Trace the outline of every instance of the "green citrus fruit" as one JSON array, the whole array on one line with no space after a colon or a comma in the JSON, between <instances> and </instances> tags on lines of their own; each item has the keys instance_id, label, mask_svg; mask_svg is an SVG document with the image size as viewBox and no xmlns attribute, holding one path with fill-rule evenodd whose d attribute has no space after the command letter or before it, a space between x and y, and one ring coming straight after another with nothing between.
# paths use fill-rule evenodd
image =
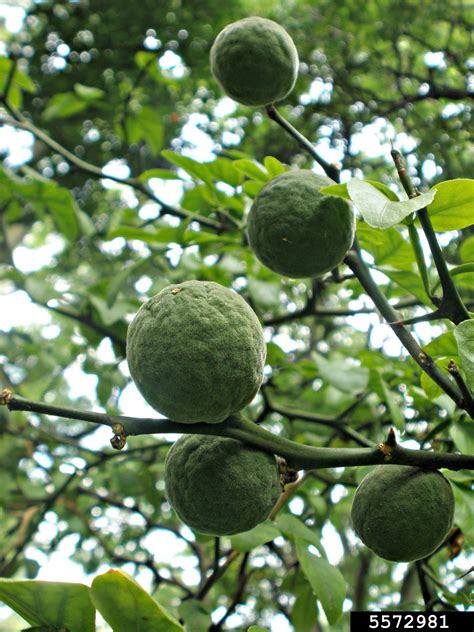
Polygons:
<instances>
[{"instance_id":1,"label":"green citrus fruit","mask_svg":"<svg viewBox=\"0 0 474 632\"><path fill-rule=\"evenodd\" d=\"M218 35L212 46L210 54L211 71L228 96L245 105L258 106L271 104L286 97L293 88L297 77L299 60L297 50L289 34L277 23L269 19L253 16L228 24Z\"/></svg>"},{"instance_id":2,"label":"green citrus fruit","mask_svg":"<svg viewBox=\"0 0 474 632\"><path fill-rule=\"evenodd\" d=\"M376 467L362 480L355 494L351 512L353 525L358 535L366 546L379 556L390 561L407 562L423 558L434 552L445 539L452 525L454 509L454 497L450 482L438 471L402 465L382 465Z\"/></svg>"},{"instance_id":3,"label":"green citrus fruit","mask_svg":"<svg viewBox=\"0 0 474 632\"><path fill-rule=\"evenodd\" d=\"M200 533L214 535L230 535L251 529L268 517L281 492L279 469L274 456L233 439L204 435L191 434L182 436L170 449L165 464L165 483L168 500L182 521Z\"/></svg>"},{"instance_id":4,"label":"green citrus fruit","mask_svg":"<svg viewBox=\"0 0 474 632\"><path fill-rule=\"evenodd\" d=\"M355 226L354 214L349 203L341 197L321 194L320 189L335 183L329 178L317 175L309 170L290 170L268 182L261 190L254 201L248 217L248 236L251 247L259 260L274 272L292 278L317 277L332 270L341 263L351 246L354 238Z\"/></svg>"},{"instance_id":5,"label":"green citrus fruit","mask_svg":"<svg viewBox=\"0 0 474 632\"><path fill-rule=\"evenodd\" d=\"M185 423L218 423L249 404L257 392L262 381L266 349L262 329L256 315L241 296L231 290L213 282L190 280L177 285L170 285L143 304L128 329L127 342L127 358L132 379L147 402L159 412L175 421Z\"/></svg>"}]
</instances>

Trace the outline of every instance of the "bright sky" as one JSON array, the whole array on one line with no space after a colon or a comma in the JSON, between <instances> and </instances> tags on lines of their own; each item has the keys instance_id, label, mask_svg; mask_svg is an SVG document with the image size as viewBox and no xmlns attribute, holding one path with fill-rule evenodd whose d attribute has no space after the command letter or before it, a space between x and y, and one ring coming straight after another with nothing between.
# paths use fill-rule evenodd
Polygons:
<instances>
[{"instance_id":1,"label":"bright sky","mask_svg":"<svg viewBox=\"0 0 474 632\"><path fill-rule=\"evenodd\" d=\"M5 293L5 286L0 286L0 331L7 332L14 326L43 325L45 334L57 335L47 310L32 304L24 292ZM27 555L42 565L37 579L60 581L76 581L90 584L92 578L84 575L81 567L71 560L77 541L76 536L68 536L51 556L46 557L34 547L28 547ZM415 141L405 134L395 134L395 129L380 118L354 136L352 146L354 152L363 152L370 158L389 154L390 148L389 141L393 139L402 150L413 150ZM173 563L187 569L184 579L190 582L198 581L197 572L190 557L181 556L182 542L169 532L156 530L145 538L148 547L153 550L158 561ZM215 158L213 140L198 127L209 120L205 114L193 113L183 129L183 137L191 147L182 153L204 162ZM52 235L42 248L29 248L26 241L14 251L15 266L26 273L47 265L55 253L61 250L63 245L60 237ZM388 356L398 356L404 350L388 326L380 323L376 315L359 315L347 320L356 329L366 332L371 325L373 346L381 346ZM31 159L32 135L26 132L3 126L0 141L0 152L8 151L8 165L15 167ZM134 385L125 388L119 402L123 414L143 416L157 416L156 412L143 400ZM85 374L77 363L66 369L72 397L89 396L96 386L96 377ZM0 5L0 19L4 17L6 26L11 32L18 32L22 27L25 12L21 7L27 5L29 1L14 0ZM181 182L154 179L151 183L159 197L168 204L176 204L180 199L183 190ZM344 551L339 537L332 525L323 528L322 542L332 563L340 561ZM302 105L331 99L332 85L316 78L308 92L300 97ZM160 60L161 68L178 78L184 75L185 69L178 54L168 51ZM37 541L49 541L57 534L56 514L49 512L39 531ZM342 152L329 146L330 127L326 135L316 147L323 158L329 161L341 160ZM87 448L100 449L109 445L110 431L102 427L87 442ZM105 178L102 182L104 187L118 189L131 207L137 206L138 201L132 190ZM122 161L113 161L104 167L104 175L129 176L129 167ZM217 102L215 113L219 118L230 115L236 110L235 103L225 96ZM423 342L442 329L421 323L414 328ZM271 625L271 632L292 632L283 615L276 614ZM433 160L427 160L422 167L427 178L433 176L440 171ZM273 339L285 351L292 349L293 342L283 334ZM144 219L156 216L156 206L148 203L139 212ZM98 355L104 362L110 357L110 344L104 343L99 348ZM145 588L150 585L151 575L146 569L139 574L138 580ZM302 510L303 502L297 496L290 504L291 511L298 515ZM162 44L153 35L147 35L147 45L151 50ZM355 309L371 305L370 301L362 299L351 302L350 307ZM231 132L226 132L225 143L238 144L239 136ZM228 618L228 626L239 626L242 619L236 614ZM0 606L0 622L12 613L8 608ZM427 58L427 62L437 64L444 61L437 56ZM224 611L221 607L212 616L216 622ZM334 490L336 497L344 494L346 490L342 487ZM379 281L386 280L383 274L375 272L374 277ZM180 252L179 247L171 256L177 262ZM111 242L107 246L112 250L121 244ZM350 178L350 172L343 172L343 182ZM123 371L127 374L126 362L122 362ZM0 55L5 54L5 50L0 43ZM350 609L351 605L347 599L345 609ZM105 571L109 567L105 566L99 572ZM405 566L400 564L400 573ZM321 171L316 164L315 171Z\"/></svg>"}]
</instances>

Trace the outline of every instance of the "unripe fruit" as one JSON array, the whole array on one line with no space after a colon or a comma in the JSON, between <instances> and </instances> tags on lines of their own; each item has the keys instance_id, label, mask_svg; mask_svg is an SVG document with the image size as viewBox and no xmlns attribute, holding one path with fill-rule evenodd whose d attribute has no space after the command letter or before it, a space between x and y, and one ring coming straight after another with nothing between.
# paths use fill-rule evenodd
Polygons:
<instances>
[{"instance_id":1,"label":"unripe fruit","mask_svg":"<svg viewBox=\"0 0 474 632\"><path fill-rule=\"evenodd\" d=\"M213 282L190 280L177 285L170 285L143 304L128 329L127 342L127 358L132 379L147 402L159 412L176 422L189 423L219 423L251 402L261 385L266 351L262 329L257 317L242 297L232 290Z\"/></svg>"},{"instance_id":2,"label":"unripe fruit","mask_svg":"<svg viewBox=\"0 0 474 632\"><path fill-rule=\"evenodd\" d=\"M248 218L248 236L250 245L259 260L270 269L281 275L293 278L308 278L320 276L332 270L342 262L353 242L355 231L355 221L353 212L349 203L341 197L321 194L320 189L335 183L330 178L320 176L309 170L290 170L268 182L259 192L251 208Z\"/></svg>"},{"instance_id":3,"label":"unripe fruit","mask_svg":"<svg viewBox=\"0 0 474 632\"><path fill-rule=\"evenodd\" d=\"M229 97L245 105L258 106L267 105L284 99L293 88L297 77L299 60L297 51L292 39L280 25L269 19L253 16L228 24L216 38L210 52L211 71Z\"/></svg>"},{"instance_id":4,"label":"unripe fruit","mask_svg":"<svg viewBox=\"0 0 474 632\"><path fill-rule=\"evenodd\" d=\"M171 448L167 456L165 467L165 483L168 500L183 522L200 533L217 536L234 534L251 529L268 517L281 492L280 477L277 462L274 456L233 439L204 435L183 435Z\"/></svg>"},{"instance_id":5,"label":"unripe fruit","mask_svg":"<svg viewBox=\"0 0 474 632\"><path fill-rule=\"evenodd\" d=\"M442 544L449 532L452 525L454 509L454 495L449 481L437 470L427 470L416 467L401 465L382 465L374 468L361 482L354 497L351 514L354 528L364 544L379 556L390 561L407 562L423 558L431 554Z\"/></svg>"}]
</instances>

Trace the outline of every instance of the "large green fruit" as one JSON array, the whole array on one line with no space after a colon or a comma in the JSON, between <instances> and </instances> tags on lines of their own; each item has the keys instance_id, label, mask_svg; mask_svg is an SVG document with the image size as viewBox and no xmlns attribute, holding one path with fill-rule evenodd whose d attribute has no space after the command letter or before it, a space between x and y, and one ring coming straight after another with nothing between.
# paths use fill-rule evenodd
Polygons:
<instances>
[{"instance_id":1,"label":"large green fruit","mask_svg":"<svg viewBox=\"0 0 474 632\"><path fill-rule=\"evenodd\" d=\"M204 435L183 435L171 448L167 456L165 467L165 483L168 500L182 521L200 533L218 536L234 534L251 529L268 517L281 492L279 469L274 456L233 439Z\"/></svg>"},{"instance_id":2,"label":"large green fruit","mask_svg":"<svg viewBox=\"0 0 474 632\"><path fill-rule=\"evenodd\" d=\"M189 423L205 422L214 423L221 422L250 403L261 385L266 351L262 329L256 315L240 295L216 283L192 280L176 285L170 285L143 304L128 329L127 342L127 358L132 379L147 402L159 412L176 422Z\"/></svg>"},{"instance_id":3,"label":"large green fruit","mask_svg":"<svg viewBox=\"0 0 474 632\"><path fill-rule=\"evenodd\" d=\"M357 533L366 546L379 556L390 561L407 562L423 558L434 552L445 539L452 525L454 509L454 497L450 483L439 471L401 465L382 465L376 467L365 477L357 488L352 507L352 522Z\"/></svg>"},{"instance_id":4,"label":"large green fruit","mask_svg":"<svg viewBox=\"0 0 474 632\"><path fill-rule=\"evenodd\" d=\"M320 194L320 189L335 183L329 178L317 175L309 170L290 170L268 182L261 190L254 201L248 217L248 234L250 245L259 260L269 268L281 275L294 278L317 277L330 271L341 263L351 246L354 238L355 226L354 214L349 203L341 197Z\"/></svg>"},{"instance_id":5,"label":"large green fruit","mask_svg":"<svg viewBox=\"0 0 474 632\"><path fill-rule=\"evenodd\" d=\"M297 51L292 39L282 27L272 20L254 16L242 19L226 26L216 38L210 52L211 71L228 96L245 105L258 106L267 105L283 99L293 89L297 76L299 60Z\"/></svg>"}]
</instances>

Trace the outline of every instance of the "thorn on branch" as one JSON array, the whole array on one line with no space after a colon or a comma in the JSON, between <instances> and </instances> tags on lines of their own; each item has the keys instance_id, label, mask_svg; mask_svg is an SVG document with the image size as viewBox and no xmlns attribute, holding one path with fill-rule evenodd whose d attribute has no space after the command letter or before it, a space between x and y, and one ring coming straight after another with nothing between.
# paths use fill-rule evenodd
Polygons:
<instances>
[{"instance_id":1,"label":"thorn on branch","mask_svg":"<svg viewBox=\"0 0 474 632\"><path fill-rule=\"evenodd\" d=\"M388 324L393 325L412 325L417 324L422 322L426 322L439 319L446 318L447 316L443 311L438 309L438 310L432 312L407 319L402 319Z\"/></svg>"},{"instance_id":2,"label":"thorn on branch","mask_svg":"<svg viewBox=\"0 0 474 632\"><path fill-rule=\"evenodd\" d=\"M459 580L465 577L471 573L474 572L474 566L472 566L469 570L462 575L456 578L458 580Z\"/></svg>"},{"instance_id":3,"label":"thorn on branch","mask_svg":"<svg viewBox=\"0 0 474 632\"><path fill-rule=\"evenodd\" d=\"M385 440L385 445L388 446L393 449L397 446L397 443L395 431L393 427L390 427L388 433L386 441Z\"/></svg>"},{"instance_id":4,"label":"thorn on branch","mask_svg":"<svg viewBox=\"0 0 474 632\"><path fill-rule=\"evenodd\" d=\"M114 435L110 441L112 447L116 450L121 450L125 447L126 443L127 436L128 436L124 428L121 424L113 424L112 428Z\"/></svg>"}]
</instances>

